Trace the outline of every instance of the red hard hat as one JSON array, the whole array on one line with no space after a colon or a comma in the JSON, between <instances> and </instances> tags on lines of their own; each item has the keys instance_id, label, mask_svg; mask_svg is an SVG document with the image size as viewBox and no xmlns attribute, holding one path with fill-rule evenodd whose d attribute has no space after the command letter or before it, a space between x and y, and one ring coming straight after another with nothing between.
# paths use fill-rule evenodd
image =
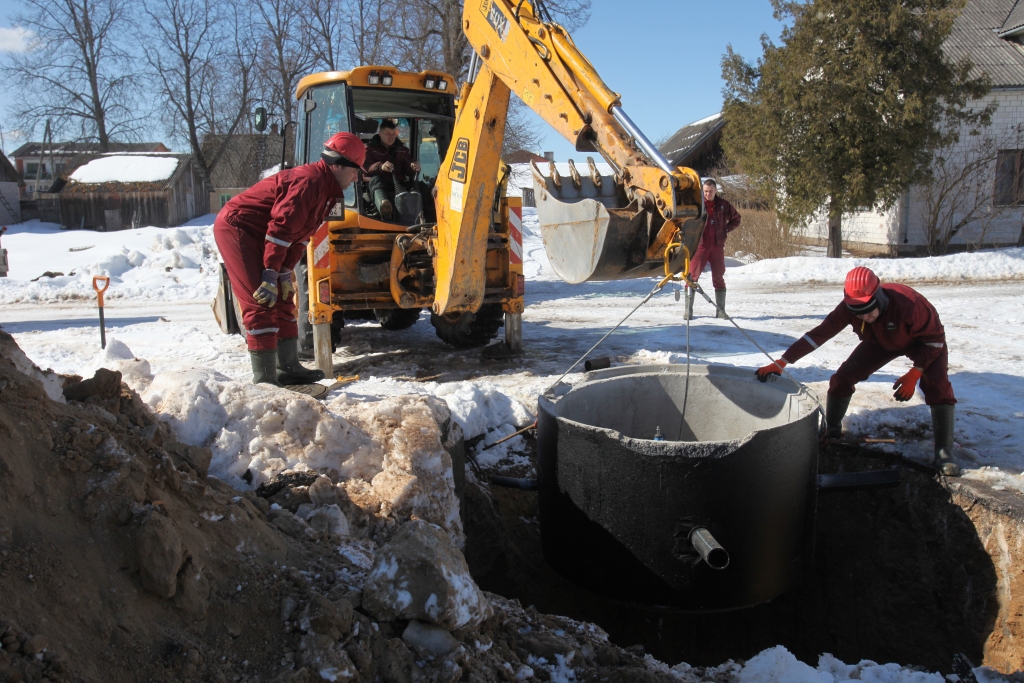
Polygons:
<instances>
[{"instance_id":1,"label":"red hard hat","mask_svg":"<svg viewBox=\"0 0 1024 683\"><path fill-rule=\"evenodd\" d=\"M321 156L328 164L353 165L361 169L365 161L366 149L364 144L357 135L345 131L334 135L324 143L324 150Z\"/></svg>"},{"instance_id":2,"label":"red hard hat","mask_svg":"<svg viewBox=\"0 0 1024 683\"><path fill-rule=\"evenodd\" d=\"M846 276L844 291L844 302L848 305L858 305L866 303L872 299L880 284L879 278L868 268L861 266L853 269Z\"/></svg>"}]
</instances>

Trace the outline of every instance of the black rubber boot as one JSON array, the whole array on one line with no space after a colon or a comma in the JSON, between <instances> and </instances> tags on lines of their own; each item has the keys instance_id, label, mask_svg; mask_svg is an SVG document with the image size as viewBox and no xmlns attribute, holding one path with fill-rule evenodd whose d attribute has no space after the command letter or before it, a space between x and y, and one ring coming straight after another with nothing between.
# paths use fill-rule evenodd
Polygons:
<instances>
[{"instance_id":1,"label":"black rubber boot","mask_svg":"<svg viewBox=\"0 0 1024 683\"><path fill-rule=\"evenodd\" d=\"M311 370L304 367L300 362L298 356L298 338L283 339L279 338L277 352L277 377L280 384L285 385L312 384L326 377L320 369Z\"/></svg>"},{"instance_id":2,"label":"black rubber boot","mask_svg":"<svg viewBox=\"0 0 1024 683\"><path fill-rule=\"evenodd\" d=\"M722 319L726 319L727 317L725 313L726 301L726 289L715 289L716 304L718 309L716 317Z\"/></svg>"},{"instance_id":3,"label":"black rubber boot","mask_svg":"<svg viewBox=\"0 0 1024 683\"><path fill-rule=\"evenodd\" d=\"M277 350L274 349L259 351L249 351L250 359L253 372L253 384L269 384L277 386L282 386L278 380L277 369Z\"/></svg>"},{"instance_id":4,"label":"black rubber boot","mask_svg":"<svg viewBox=\"0 0 1024 683\"><path fill-rule=\"evenodd\" d=\"M842 421L849 407L852 397L836 397L827 393L826 406L826 438L829 440L839 440L842 435Z\"/></svg>"},{"instance_id":5,"label":"black rubber boot","mask_svg":"<svg viewBox=\"0 0 1024 683\"><path fill-rule=\"evenodd\" d=\"M695 290L692 288L688 288L686 297L686 306L684 318L686 320L693 320L693 307L695 296Z\"/></svg>"},{"instance_id":6,"label":"black rubber boot","mask_svg":"<svg viewBox=\"0 0 1024 683\"><path fill-rule=\"evenodd\" d=\"M936 405L931 407L935 448L933 463L943 476L960 477L960 468L954 459L954 439L955 405Z\"/></svg>"}]
</instances>

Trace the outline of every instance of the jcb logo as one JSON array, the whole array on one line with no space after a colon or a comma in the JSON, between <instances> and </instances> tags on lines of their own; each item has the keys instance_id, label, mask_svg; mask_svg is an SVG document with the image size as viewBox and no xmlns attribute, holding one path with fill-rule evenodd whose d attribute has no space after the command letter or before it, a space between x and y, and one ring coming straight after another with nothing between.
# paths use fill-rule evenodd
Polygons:
<instances>
[{"instance_id":1,"label":"jcb logo","mask_svg":"<svg viewBox=\"0 0 1024 683\"><path fill-rule=\"evenodd\" d=\"M449 179L460 182L465 182L468 168L470 145L468 138L460 138L457 142L452 161L448 175Z\"/></svg>"},{"instance_id":2,"label":"jcb logo","mask_svg":"<svg viewBox=\"0 0 1024 683\"><path fill-rule=\"evenodd\" d=\"M504 43L506 39L509 29L509 20L500 9L494 0L483 0L481 6L481 10L488 22L499 36Z\"/></svg>"}]
</instances>

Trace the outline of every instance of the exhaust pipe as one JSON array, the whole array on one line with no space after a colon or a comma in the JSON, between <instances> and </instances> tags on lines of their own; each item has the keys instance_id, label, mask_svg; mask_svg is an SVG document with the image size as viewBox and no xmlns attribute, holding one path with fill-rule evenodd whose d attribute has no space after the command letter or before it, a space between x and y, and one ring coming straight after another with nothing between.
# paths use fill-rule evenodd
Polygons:
<instances>
[{"instance_id":1,"label":"exhaust pipe","mask_svg":"<svg viewBox=\"0 0 1024 683\"><path fill-rule=\"evenodd\" d=\"M693 530L690 535L690 541L692 545L697 551L705 562L713 569L719 570L724 569L729 565L730 559L728 552L724 549L706 528L698 527Z\"/></svg>"}]
</instances>

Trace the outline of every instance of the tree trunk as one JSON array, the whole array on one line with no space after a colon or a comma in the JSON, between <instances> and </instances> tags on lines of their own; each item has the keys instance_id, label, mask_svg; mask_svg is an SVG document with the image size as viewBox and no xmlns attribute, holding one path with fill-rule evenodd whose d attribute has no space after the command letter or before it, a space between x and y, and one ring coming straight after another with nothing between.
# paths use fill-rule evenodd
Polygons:
<instances>
[{"instance_id":1,"label":"tree trunk","mask_svg":"<svg viewBox=\"0 0 1024 683\"><path fill-rule=\"evenodd\" d=\"M827 257L832 258L842 258L842 240L841 221L842 213L835 200L830 200L828 223L828 232Z\"/></svg>"}]
</instances>

